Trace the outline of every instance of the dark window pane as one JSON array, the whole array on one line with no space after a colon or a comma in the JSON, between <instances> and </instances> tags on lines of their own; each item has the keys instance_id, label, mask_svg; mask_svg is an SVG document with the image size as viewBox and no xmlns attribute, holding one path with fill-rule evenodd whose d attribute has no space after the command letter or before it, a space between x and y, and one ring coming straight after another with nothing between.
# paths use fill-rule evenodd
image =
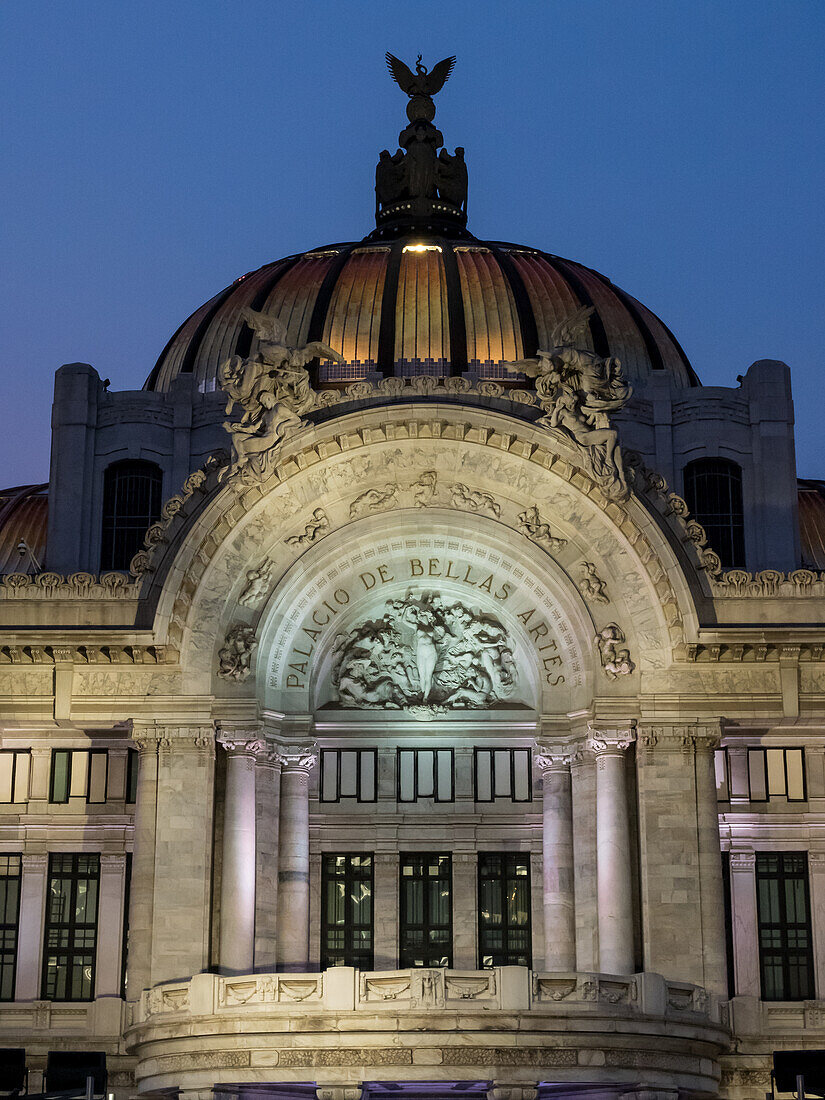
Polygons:
<instances>
[{"instance_id":1,"label":"dark window pane","mask_svg":"<svg viewBox=\"0 0 825 1100\"><path fill-rule=\"evenodd\" d=\"M452 903L451 856L444 854L416 854L401 854L400 881L400 937L399 964L400 968L450 966L452 958Z\"/></svg>"},{"instance_id":2,"label":"dark window pane","mask_svg":"<svg viewBox=\"0 0 825 1100\"><path fill-rule=\"evenodd\" d=\"M684 470L684 496L689 509L697 521L704 527L710 548L717 553L725 568L745 567L744 522L741 467L725 458L705 458L688 463Z\"/></svg>"},{"instance_id":3,"label":"dark window pane","mask_svg":"<svg viewBox=\"0 0 825 1100\"><path fill-rule=\"evenodd\" d=\"M0 1001L14 1000L14 992L18 933L21 863L20 855L0 855Z\"/></svg>"},{"instance_id":4,"label":"dark window pane","mask_svg":"<svg viewBox=\"0 0 825 1100\"><path fill-rule=\"evenodd\" d=\"M373 867L371 855L355 854L324 854L322 861L322 910L321 965L322 969L338 965L353 966L367 971L373 968Z\"/></svg>"},{"instance_id":5,"label":"dark window pane","mask_svg":"<svg viewBox=\"0 0 825 1100\"><path fill-rule=\"evenodd\" d=\"M97 936L97 907L99 876L99 856L95 854L51 854L49 861L48 898L44 939L43 997L54 1000L91 1000L94 996L94 972Z\"/></svg>"},{"instance_id":6,"label":"dark window pane","mask_svg":"<svg viewBox=\"0 0 825 1100\"><path fill-rule=\"evenodd\" d=\"M131 560L141 547L147 529L161 517L162 471L155 463L139 460L125 460L110 465L104 473L101 551L101 570L128 570Z\"/></svg>"},{"instance_id":7,"label":"dark window pane","mask_svg":"<svg viewBox=\"0 0 825 1100\"><path fill-rule=\"evenodd\" d=\"M479 927L479 966L486 967L509 965L531 966L531 904L529 855L518 853L480 853L478 865Z\"/></svg>"},{"instance_id":8,"label":"dark window pane","mask_svg":"<svg viewBox=\"0 0 825 1100\"><path fill-rule=\"evenodd\" d=\"M763 999L768 1000L803 1000L813 997L813 962L807 863L807 853L757 853L756 864L757 904L759 928L759 948Z\"/></svg>"}]
</instances>

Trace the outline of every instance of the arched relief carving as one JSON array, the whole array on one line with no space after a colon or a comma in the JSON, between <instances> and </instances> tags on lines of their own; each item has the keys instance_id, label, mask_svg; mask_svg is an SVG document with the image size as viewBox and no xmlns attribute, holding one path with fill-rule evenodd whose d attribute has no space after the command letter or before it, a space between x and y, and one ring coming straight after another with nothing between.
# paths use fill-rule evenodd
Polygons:
<instances>
[{"instance_id":1,"label":"arched relief carving","mask_svg":"<svg viewBox=\"0 0 825 1100\"><path fill-rule=\"evenodd\" d=\"M424 535L416 534L421 519L408 512L391 514L379 528L377 517L356 523L296 564L278 587L261 621L259 652L268 654L265 691L266 706L303 712L323 705L365 709L385 703L394 709L431 705L448 710L466 710L484 706L523 706L564 713L592 693L594 672L598 665L589 645L592 621L564 570L504 541L497 524L486 521L458 532L453 515L434 511ZM398 605L406 601L419 607L438 602L434 625L447 623L452 636L436 636L436 663L431 698L414 672L407 683L403 672L391 676L381 654L373 664L371 676L384 684L373 699L339 689L335 681L342 653L366 623L375 627L368 635L378 634L383 617L400 617L401 648L414 646L413 631ZM512 688L501 680L511 661L501 650L509 649L517 673ZM456 644L470 639L477 628L481 645ZM409 651L399 657L409 665L416 665ZM468 677L461 677L462 661L467 660ZM375 667L386 674L376 677Z\"/></svg>"},{"instance_id":2,"label":"arched relief carving","mask_svg":"<svg viewBox=\"0 0 825 1100\"><path fill-rule=\"evenodd\" d=\"M321 545L348 524L351 504L364 490L395 481L401 489L397 504L374 514L386 516L396 507L416 508L418 529L432 507L452 508L455 515L498 522L518 540L519 517L534 506L552 525L553 537L566 545L552 554L533 539L532 554L559 561L570 574L582 559L594 562L614 601L605 622L615 619L629 631L635 630L633 660L663 668L669 659L667 649L683 640L683 614L695 625L695 613L686 581L664 536L637 499L620 505L607 500L597 486L563 457L550 454L530 440L531 430L495 413L477 417L471 410L448 410L462 422L431 418L431 409L404 409L404 420L380 422L380 414L361 414L313 429L314 444L285 457L266 483L245 487L231 482L210 497L182 540L170 531L168 553L175 552L174 568L159 560L150 585L158 602L154 629L181 650L184 665L206 676L218 633L224 632L243 592L248 571L258 569L265 558L273 559L272 584L276 585L293 563L314 548L290 537L304 532L315 510L322 506L330 524ZM463 507L449 488L456 483L493 498L502 509L499 518ZM445 491L440 500L415 498L422 474L435 470L449 472L440 478ZM591 612L597 629L602 611L593 601ZM260 613L247 606L243 611L254 623ZM489 426L499 418L506 435ZM163 573L166 578L162 592L157 590ZM208 642L210 660L202 658ZM484 427L467 422L482 419Z\"/></svg>"}]
</instances>

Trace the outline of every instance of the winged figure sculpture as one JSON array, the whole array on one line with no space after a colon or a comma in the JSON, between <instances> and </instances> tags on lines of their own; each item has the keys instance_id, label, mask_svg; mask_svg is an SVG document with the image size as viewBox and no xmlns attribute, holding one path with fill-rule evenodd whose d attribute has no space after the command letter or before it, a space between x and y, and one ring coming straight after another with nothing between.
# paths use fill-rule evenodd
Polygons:
<instances>
[{"instance_id":1,"label":"winged figure sculpture","mask_svg":"<svg viewBox=\"0 0 825 1100\"><path fill-rule=\"evenodd\" d=\"M447 57L435 65L430 72L421 62L422 55L418 55L415 73L403 62L388 51L385 56L388 68L392 77L402 90L410 97L419 96L431 97L439 92L450 75L456 60L456 56Z\"/></svg>"}]
</instances>

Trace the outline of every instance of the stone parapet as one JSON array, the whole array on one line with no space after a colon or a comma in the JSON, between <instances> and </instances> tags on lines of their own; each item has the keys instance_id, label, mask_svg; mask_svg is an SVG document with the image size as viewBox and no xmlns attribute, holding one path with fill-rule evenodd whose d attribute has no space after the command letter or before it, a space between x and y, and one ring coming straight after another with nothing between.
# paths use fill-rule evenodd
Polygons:
<instances>
[{"instance_id":1,"label":"stone parapet","mask_svg":"<svg viewBox=\"0 0 825 1100\"><path fill-rule=\"evenodd\" d=\"M646 1083L649 1087L715 1093L719 1082L719 1057L728 1047L725 1003L701 988L650 973L622 976L586 972L544 973L511 966L478 971L429 969L365 972L341 966L321 973L283 973L222 976L203 973L186 982L167 983L145 992L131 1010L125 1045L137 1058L136 1078L140 1092L170 1087L199 1088L226 1083L326 1081L331 1084L358 1081L500 1080L527 1085L551 1071L557 1082Z\"/></svg>"}]
</instances>

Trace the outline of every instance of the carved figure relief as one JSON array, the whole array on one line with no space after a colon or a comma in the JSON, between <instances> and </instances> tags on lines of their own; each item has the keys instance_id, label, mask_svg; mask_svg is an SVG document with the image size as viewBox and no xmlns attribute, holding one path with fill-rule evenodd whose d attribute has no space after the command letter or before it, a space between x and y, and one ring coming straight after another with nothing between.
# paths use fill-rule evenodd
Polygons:
<instances>
[{"instance_id":1,"label":"carved figure relief","mask_svg":"<svg viewBox=\"0 0 825 1100\"><path fill-rule=\"evenodd\" d=\"M230 436L232 448L230 473L242 471L247 475L261 476L264 471L263 456L304 425L303 414L313 406L315 397L305 365L317 357L344 363L343 357L324 343L316 340L300 348L285 344L286 326L278 319L248 308L243 309L243 317L259 336L257 355L245 359L235 354L218 368L218 384L227 396L226 414L230 414L237 403L243 411L239 421L224 421L224 427Z\"/></svg>"},{"instance_id":2,"label":"carved figure relief","mask_svg":"<svg viewBox=\"0 0 825 1100\"><path fill-rule=\"evenodd\" d=\"M501 516L501 509L499 505L491 495L477 490L470 490L464 483L455 483L450 488L451 500L454 507L465 508L475 512L487 512L497 518Z\"/></svg>"},{"instance_id":3,"label":"carved figure relief","mask_svg":"<svg viewBox=\"0 0 825 1100\"><path fill-rule=\"evenodd\" d=\"M566 545L567 540L553 536L549 524L543 521L536 505L518 514L518 525L520 531L533 541L553 551L558 551Z\"/></svg>"},{"instance_id":4,"label":"carved figure relief","mask_svg":"<svg viewBox=\"0 0 825 1100\"><path fill-rule=\"evenodd\" d=\"M610 427L608 414L624 406L632 395L632 388L624 379L620 359L602 356L577 346L581 341L593 309L585 306L554 326L551 336L554 345L547 351L539 351L536 358L502 364L510 371L523 373L536 379L536 392L544 414L536 423L561 432L579 446L585 454L592 474L608 494L616 499L626 499L629 493L617 431Z\"/></svg>"},{"instance_id":5,"label":"carved figure relief","mask_svg":"<svg viewBox=\"0 0 825 1100\"><path fill-rule=\"evenodd\" d=\"M350 505L349 514L352 519L390 507L397 503L398 486L392 483L379 488L374 488L367 490L354 499Z\"/></svg>"},{"instance_id":6,"label":"carved figure relief","mask_svg":"<svg viewBox=\"0 0 825 1100\"><path fill-rule=\"evenodd\" d=\"M332 659L332 681L339 704L358 708L435 706L441 708L470 708L490 706L511 696L518 680L512 649L505 629L495 618L458 602L446 606L438 593L426 592L387 602L382 619L365 621L336 639Z\"/></svg>"},{"instance_id":7,"label":"carved figure relief","mask_svg":"<svg viewBox=\"0 0 825 1100\"><path fill-rule=\"evenodd\" d=\"M437 491L437 473L434 471L424 471L420 476L410 487L413 494L413 502L415 507L422 508L431 503Z\"/></svg>"},{"instance_id":8,"label":"carved figure relief","mask_svg":"<svg viewBox=\"0 0 825 1100\"><path fill-rule=\"evenodd\" d=\"M316 508L312 514L312 518L305 528L303 533L289 536L284 539L286 544L292 546L299 546L315 542L329 532L330 526L329 520L323 508Z\"/></svg>"},{"instance_id":9,"label":"carved figure relief","mask_svg":"<svg viewBox=\"0 0 825 1100\"><path fill-rule=\"evenodd\" d=\"M618 676L631 674L635 669L635 665L630 658L629 650L624 647L626 640L624 633L618 625L614 623L602 629L596 636L595 641L598 648L603 669L608 679L615 680Z\"/></svg>"},{"instance_id":10,"label":"carved figure relief","mask_svg":"<svg viewBox=\"0 0 825 1100\"><path fill-rule=\"evenodd\" d=\"M267 557L263 559L259 566L246 572L246 585L238 600L241 605L252 607L258 604L264 597L269 590L275 563Z\"/></svg>"},{"instance_id":11,"label":"carved figure relief","mask_svg":"<svg viewBox=\"0 0 825 1100\"><path fill-rule=\"evenodd\" d=\"M582 594L586 599L602 604L610 602L605 590L605 583L597 576L595 563L585 561L580 564L581 577L578 586Z\"/></svg>"},{"instance_id":12,"label":"carved figure relief","mask_svg":"<svg viewBox=\"0 0 825 1100\"><path fill-rule=\"evenodd\" d=\"M219 664L218 675L225 679L237 682L244 682L250 674L252 654L257 644L253 628L243 623L237 623L230 628L225 637L224 645L218 652Z\"/></svg>"}]
</instances>

